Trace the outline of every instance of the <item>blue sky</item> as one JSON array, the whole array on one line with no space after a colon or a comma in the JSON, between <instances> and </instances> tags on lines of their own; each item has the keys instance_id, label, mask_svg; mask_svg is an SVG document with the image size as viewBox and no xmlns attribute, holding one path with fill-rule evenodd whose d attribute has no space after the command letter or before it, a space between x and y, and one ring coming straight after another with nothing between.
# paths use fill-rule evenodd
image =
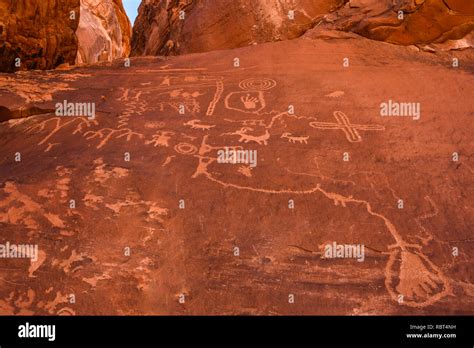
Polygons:
<instances>
[{"instance_id":1,"label":"blue sky","mask_svg":"<svg viewBox=\"0 0 474 348\"><path fill-rule=\"evenodd\" d=\"M132 26L134 22L137 15L137 11L139 6L141 2L141 0L123 0L123 4L129 18L132 24Z\"/></svg>"}]
</instances>

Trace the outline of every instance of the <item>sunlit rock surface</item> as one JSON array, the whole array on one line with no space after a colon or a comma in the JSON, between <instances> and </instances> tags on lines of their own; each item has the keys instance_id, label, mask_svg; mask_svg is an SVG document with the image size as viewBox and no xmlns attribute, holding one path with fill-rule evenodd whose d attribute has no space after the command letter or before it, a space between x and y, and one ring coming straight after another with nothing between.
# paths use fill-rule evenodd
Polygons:
<instances>
[{"instance_id":1,"label":"sunlit rock surface","mask_svg":"<svg viewBox=\"0 0 474 348\"><path fill-rule=\"evenodd\" d=\"M130 22L125 12L122 4L122 0L81 0L81 16L78 28L76 32L79 43L76 62L80 64L88 64L103 61L110 61L117 58L128 57L130 50L131 28Z\"/></svg>"},{"instance_id":2,"label":"sunlit rock surface","mask_svg":"<svg viewBox=\"0 0 474 348\"><path fill-rule=\"evenodd\" d=\"M0 220L1 242L38 244L37 259L0 258L0 314L72 315L109 314L244 314L287 315L306 314L375 315L473 314L474 310L473 236L474 216L474 162L472 86L474 67L473 50L424 52L412 46L399 46L363 38L357 34L317 29L298 39L220 51L169 57L133 57L129 68L120 59L112 63L61 70L0 74L0 117L29 116L0 122ZM401 117L382 117L381 104L390 102L420 103L420 113ZM328 258L324 248L333 243L364 246L364 257ZM64 102L94 104L96 115L57 116L53 110ZM256 164L219 161L219 149L256 151ZM240 67L233 66L235 56L240 58Z\"/></svg>"},{"instance_id":3,"label":"sunlit rock surface","mask_svg":"<svg viewBox=\"0 0 474 348\"><path fill-rule=\"evenodd\" d=\"M292 39L300 36L308 29L313 27L324 15L333 11L343 4L344 0L325 0L321 1L307 0L276 0L272 1L264 0L222 0L218 1L208 0L144 0L139 9L139 13L134 26L134 31L132 39L132 49L133 55L157 55L180 54L232 48L272 41Z\"/></svg>"}]
</instances>

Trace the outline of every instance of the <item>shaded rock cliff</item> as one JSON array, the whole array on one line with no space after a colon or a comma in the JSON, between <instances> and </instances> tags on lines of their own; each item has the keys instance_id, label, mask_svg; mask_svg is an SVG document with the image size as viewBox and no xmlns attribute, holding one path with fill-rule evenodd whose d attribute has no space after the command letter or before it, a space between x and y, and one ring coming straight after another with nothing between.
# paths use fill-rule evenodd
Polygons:
<instances>
[{"instance_id":1,"label":"shaded rock cliff","mask_svg":"<svg viewBox=\"0 0 474 348\"><path fill-rule=\"evenodd\" d=\"M69 64L82 63L86 64L128 56L130 52L131 26L122 4L121 0L0 0L0 71L5 72L34 69L51 69L65 63Z\"/></svg>"},{"instance_id":2,"label":"shaded rock cliff","mask_svg":"<svg viewBox=\"0 0 474 348\"><path fill-rule=\"evenodd\" d=\"M74 63L78 44L75 33L79 22L79 0L0 0L0 70L8 72L20 69L44 69L53 68L64 63ZM15 60L20 57L20 62Z\"/></svg>"}]
</instances>

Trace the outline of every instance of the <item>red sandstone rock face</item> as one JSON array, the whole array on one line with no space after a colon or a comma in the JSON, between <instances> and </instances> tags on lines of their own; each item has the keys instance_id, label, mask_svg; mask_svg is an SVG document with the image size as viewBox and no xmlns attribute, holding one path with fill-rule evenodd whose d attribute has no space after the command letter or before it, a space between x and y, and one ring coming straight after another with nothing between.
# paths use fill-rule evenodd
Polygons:
<instances>
[{"instance_id":1,"label":"red sandstone rock face","mask_svg":"<svg viewBox=\"0 0 474 348\"><path fill-rule=\"evenodd\" d=\"M25 69L50 69L64 63L93 63L128 56L130 51L131 25L125 13L121 0L54 0L50 1L32 0L1 0L0 5L0 71L9 72ZM21 67L15 66L15 58L21 58Z\"/></svg>"},{"instance_id":2,"label":"red sandstone rock face","mask_svg":"<svg viewBox=\"0 0 474 348\"><path fill-rule=\"evenodd\" d=\"M110 61L114 59L128 56L130 52L131 26L130 22L124 10L123 5L121 0L81 0L81 17L78 28L76 32L79 44L76 62L80 64L95 63L101 61Z\"/></svg>"},{"instance_id":3,"label":"red sandstone rock face","mask_svg":"<svg viewBox=\"0 0 474 348\"><path fill-rule=\"evenodd\" d=\"M159 55L178 54L207 51L245 46L265 42L292 39L300 36L307 30L312 27L326 14L333 11L342 5L345 0L326 0L322 1L304 0L295 0L291 1L279 0L270 1L266 0L222 0L218 1L204 0L144 0L139 9L139 15L136 21L132 41L132 51L134 55ZM290 11L294 11L294 19L290 20Z\"/></svg>"},{"instance_id":4,"label":"red sandstone rock face","mask_svg":"<svg viewBox=\"0 0 474 348\"><path fill-rule=\"evenodd\" d=\"M79 0L52 0L48 1L38 0L1 0L0 5L0 71L13 71L18 69L15 65L15 58L21 58L21 69L43 69L55 67L63 63L74 63L77 49L77 40L74 34L79 22ZM74 16L70 15L74 10Z\"/></svg>"},{"instance_id":5,"label":"red sandstone rock face","mask_svg":"<svg viewBox=\"0 0 474 348\"><path fill-rule=\"evenodd\" d=\"M6 241L39 245L38 261L1 259L0 278L9 280L0 285L0 315L59 315L63 314L144 315L325 315L472 315L474 308L473 186L474 158L472 93L473 49L456 52L461 66L453 69L448 52L418 52L411 47L391 45L342 32L325 32L326 39L303 38L242 48L166 58L134 57L129 68L118 62L93 68L86 66L66 71L32 71L0 76L0 114L36 106L43 114L0 123L2 154L0 161L0 244ZM64 100L95 103L97 117L60 117L46 111ZM381 117L379 104L388 100L421 103L421 119L406 117ZM324 257L324 246L334 242L365 245L365 261ZM225 148L258 151L257 166L219 162L218 151ZM228 68L237 55L244 62L240 68ZM351 56L349 68L341 64L342 57ZM80 294L80 300L70 304L70 294ZM288 303L288 294L295 294L296 303ZM397 208L398 198L405 201L404 209ZM343 152L350 154L350 161L343 161ZM458 161L451 160L454 152L460 153ZM288 105L294 105L294 114L288 113ZM460 249L455 258L452 247ZM290 198L296 206L289 210ZM128 246L132 256L123 253ZM178 302L182 293L186 303ZM70 208L71 198L77 206ZM14 160L18 151L21 161Z\"/></svg>"},{"instance_id":6,"label":"red sandstone rock face","mask_svg":"<svg viewBox=\"0 0 474 348\"><path fill-rule=\"evenodd\" d=\"M359 0L293 1L277 0L273 1L235 0L216 1L194 0L181 1L175 0L144 0L140 8L132 40L132 55L165 55L207 51L239 47L258 43L290 39L300 36L309 29L317 26L323 28L354 32L372 39L405 45L439 43L448 42L448 48L459 48L472 46L472 38L469 34L474 27L474 3L460 0ZM292 21L288 16L290 10L294 10L295 17ZM180 13L184 15L184 19L180 19ZM451 42L464 39L462 42Z\"/></svg>"},{"instance_id":7,"label":"red sandstone rock face","mask_svg":"<svg viewBox=\"0 0 474 348\"><path fill-rule=\"evenodd\" d=\"M474 2L469 2L457 0L350 0L343 8L325 18L325 23L334 23L333 28L345 31L351 31L372 39L397 44L407 45L420 44L441 43L451 40L459 40L467 36L474 28Z\"/></svg>"}]
</instances>

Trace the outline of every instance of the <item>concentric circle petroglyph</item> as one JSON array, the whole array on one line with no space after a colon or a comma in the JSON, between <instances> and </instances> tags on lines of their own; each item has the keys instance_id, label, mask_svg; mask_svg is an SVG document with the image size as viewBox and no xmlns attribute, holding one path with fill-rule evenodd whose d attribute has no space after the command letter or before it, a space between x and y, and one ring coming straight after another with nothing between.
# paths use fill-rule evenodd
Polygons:
<instances>
[{"instance_id":1,"label":"concentric circle petroglyph","mask_svg":"<svg viewBox=\"0 0 474 348\"><path fill-rule=\"evenodd\" d=\"M276 82L276 81L272 79L262 78L251 78L242 81L239 83L239 87L244 90L255 91L261 91L268 90L275 87L277 83Z\"/></svg>"},{"instance_id":2,"label":"concentric circle petroglyph","mask_svg":"<svg viewBox=\"0 0 474 348\"><path fill-rule=\"evenodd\" d=\"M196 146L193 145L188 143L179 143L174 147L175 151L181 154L189 155L193 154L197 152L197 150Z\"/></svg>"}]
</instances>

